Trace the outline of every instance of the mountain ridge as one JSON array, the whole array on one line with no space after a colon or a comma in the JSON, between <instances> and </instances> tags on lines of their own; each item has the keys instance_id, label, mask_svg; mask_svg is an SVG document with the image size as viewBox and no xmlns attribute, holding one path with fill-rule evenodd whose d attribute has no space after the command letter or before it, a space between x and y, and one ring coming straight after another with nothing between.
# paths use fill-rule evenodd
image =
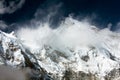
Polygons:
<instances>
[{"instance_id":1,"label":"mountain ridge","mask_svg":"<svg viewBox=\"0 0 120 80\"><path fill-rule=\"evenodd\" d=\"M15 36L14 32L10 33L5 33L1 31L0 32L0 53L1 59L0 61L1 65L5 65L14 67L15 68L23 68L28 67L34 70L37 74L32 77L38 77L34 80L41 80L40 78L41 76L43 80L51 79L56 80L89 80L87 79L94 80L119 80L120 58L119 50L120 48L120 42L119 44L120 38L119 33L114 33L108 30L109 29L99 30L93 26L89 28L84 27L82 28L78 27L78 29L75 25L79 25L80 23L74 20L74 24L68 20L63 26L65 27L66 25L72 27L67 27L63 30L61 27L56 30L53 30L52 35L53 36L57 35L56 36L60 35L60 38L56 37L53 37L52 40L53 40L52 44L47 42L46 38L50 39L45 34L45 39L41 33L42 36L39 38L42 39L43 37L43 41L46 40L42 44L42 41L41 41L42 45L38 46L34 45L34 41L31 41L31 43L27 42L23 37L22 41L21 38ZM76 41L74 46L74 43L70 43L70 45L73 45L72 47L68 45L67 46L66 40L62 39L61 35L63 35L65 39L68 39L68 41L76 40L78 36L73 36L77 34L75 33L71 33L72 37L67 34L66 32L72 31L73 32L80 31L78 30L79 28L83 33L87 28L90 33L89 35L80 35L80 40L83 41L79 43L78 44L79 40ZM45 29L46 29L51 32L48 27L41 27L43 34ZM57 41L56 43L55 40L62 41L65 43L58 43L61 46L57 46ZM88 36L92 35L94 34L96 35L92 36L93 39L90 38L90 40L86 40ZM96 40L100 40L94 42L94 36ZM81 25L85 26L87 26L83 24ZM85 42L90 41L87 43ZM46 33L49 34L49 33L50 32ZM57 33L57 34L54 33L58 32ZM65 35L62 34L65 33ZM85 45L82 44L86 43L85 44ZM62 31L57 31L60 30ZM97 37L102 37L100 38ZM83 40L81 39L84 38Z\"/></svg>"}]
</instances>

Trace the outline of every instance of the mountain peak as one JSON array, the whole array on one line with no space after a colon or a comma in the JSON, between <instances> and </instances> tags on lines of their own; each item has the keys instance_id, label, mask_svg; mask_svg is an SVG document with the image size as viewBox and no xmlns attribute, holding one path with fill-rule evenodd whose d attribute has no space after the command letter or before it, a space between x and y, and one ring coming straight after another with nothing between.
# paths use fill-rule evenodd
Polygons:
<instances>
[{"instance_id":1,"label":"mountain peak","mask_svg":"<svg viewBox=\"0 0 120 80\"><path fill-rule=\"evenodd\" d=\"M96 45L82 46L78 46L74 48L68 47L65 48L65 50L62 50L58 48L54 48L53 46L47 45L43 45L42 48L36 48L34 51L29 48L33 45L32 44L27 45L27 47L26 48L25 42L21 41L19 38L15 37L14 33L13 32L9 34L4 32L0 31L0 41L1 39L0 46L0 54L1 58L0 62L2 66L3 64L9 66L21 68L24 67L28 67L35 70L38 70L44 74L44 76L50 74L51 78L59 77L58 78L57 80L58 80L63 77L67 74L66 71L72 71L71 75L72 74L73 76L73 73L78 74L79 72L83 72L85 75L90 74L94 75L92 76L96 76L100 79L98 80L105 80L105 77L112 74L110 73L114 70L115 70L119 69L120 65L119 67L120 58L118 50L119 48L119 44L115 44L117 43L115 42L120 40L117 38L115 38L120 36L114 35L115 36L114 39L113 40L113 36L104 37L102 42L100 45ZM118 48L115 48L116 47Z\"/></svg>"}]
</instances>

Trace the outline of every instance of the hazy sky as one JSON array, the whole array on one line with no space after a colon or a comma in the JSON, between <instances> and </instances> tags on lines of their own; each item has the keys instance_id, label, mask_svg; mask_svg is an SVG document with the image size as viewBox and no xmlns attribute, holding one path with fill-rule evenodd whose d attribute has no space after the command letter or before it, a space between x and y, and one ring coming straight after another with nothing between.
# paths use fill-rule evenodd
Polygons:
<instances>
[{"instance_id":1,"label":"hazy sky","mask_svg":"<svg viewBox=\"0 0 120 80\"><path fill-rule=\"evenodd\" d=\"M113 27L112 25L111 30L114 30L116 25L119 23L120 19L120 1L118 0L1 0L0 3L0 25L8 25L15 24L14 26L7 28L0 27L0 29L6 30L15 28L15 26L20 24L24 24L28 22L32 19L35 18L35 15L37 11L40 11L39 14L38 18L41 19L45 16L50 14L50 12L58 11L56 12L60 14L55 15L52 21L53 21L53 25L54 23L58 23L61 19L61 16L64 17L70 16L68 15L71 14L76 18L83 19L85 17L87 17L91 19L91 21L93 24L101 26L103 29L103 27L107 27L108 24L113 24ZM57 11L56 7L54 10L54 5L56 6L58 5L61 4L60 8ZM53 6L53 10L47 10L52 8Z\"/></svg>"}]
</instances>

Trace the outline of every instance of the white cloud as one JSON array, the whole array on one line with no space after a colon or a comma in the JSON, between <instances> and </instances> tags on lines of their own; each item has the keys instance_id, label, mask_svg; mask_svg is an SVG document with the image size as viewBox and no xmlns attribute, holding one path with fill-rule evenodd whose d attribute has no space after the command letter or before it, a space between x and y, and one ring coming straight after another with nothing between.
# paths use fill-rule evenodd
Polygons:
<instances>
[{"instance_id":1,"label":"white cloud","mask_svg":"<svg viewBox=\"0 0 120 80\"><path fill-rule=\"evenodd\" d=\"M12 13L16 11L18 9L22 7L22 6L25 2L25 0L19 0L8 1L8 6L6 5L6 1L4 0L0 0L0 14L8 13ZM19 1L17 4L15 3L18 1Z\"/></svg>"},{"instance_id":2,"label":"white cloud","mask_svg":"<svg viewBox=\"0 0 120 80\"><path fill-rule=\"evenodd\" d=\"M0 29L4 29L8 27L6 23L5 22L0 20Z\"/></svg>"},{"instance_id":3,"label":"white cloud","mask_svg":"<svg viewBox=\"0 0 120 80\"><path fill-rule=\"evenodd\" d=\"M49 23L41 23L37 29L33 28L35 29L27 28L23 28L19 30L17 35L18 35L19 38L25 41L24 43L29 47L31 47L31 49L41 48L45 45L47 45L51 46L56 49L59 49L61 51L65 51L65 48L75 48L79 46L94 46L99 45L100 42L101 44L101 40L102 40L104 36L101 37L102 34L97 34L99 33L99 29L98 29L94 26L93 26L87 22L83 21L79 21L72 18L66 18L66 20L61 23L59 27L56 29L51 29L49 25Z\"/></svg>"}]
</instances>

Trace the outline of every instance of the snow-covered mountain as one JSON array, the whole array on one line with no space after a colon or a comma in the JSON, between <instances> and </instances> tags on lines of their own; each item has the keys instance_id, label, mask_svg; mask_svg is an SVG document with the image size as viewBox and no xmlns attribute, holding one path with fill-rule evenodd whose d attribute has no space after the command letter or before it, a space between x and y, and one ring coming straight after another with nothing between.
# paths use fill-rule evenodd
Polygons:
<instances>
[{"instance_id":1,"label":"snow-covered mountain","mask_svg":"<svg viewBox=\"0 0 120 80\"><path fill-rule=\"evenodd\" d=\"M112 32L107 29L100 30L93 26L87 27L90 26L86 23L80 22L79 21L68 18L58 29L53 30L47 27L47 25L44 27L40 27L37 31L33 31L26 33L21 32L18 36L19 37L15 36L15 33L5 33L1 31L0 32L0 65L4 64L8 66L11 66L15 68L21 68L28 67L34 70L32 74L31 75L37 78L34 80L38 80L41 76L46 80L52 79L57 80L120 80L119 73L120 67L119 62L120 64L120 34L118 33ZM34 37L30 38L32 37L34 33ZM85 27L80 27L83 26Z\"/></svg>"}]
</instances>

